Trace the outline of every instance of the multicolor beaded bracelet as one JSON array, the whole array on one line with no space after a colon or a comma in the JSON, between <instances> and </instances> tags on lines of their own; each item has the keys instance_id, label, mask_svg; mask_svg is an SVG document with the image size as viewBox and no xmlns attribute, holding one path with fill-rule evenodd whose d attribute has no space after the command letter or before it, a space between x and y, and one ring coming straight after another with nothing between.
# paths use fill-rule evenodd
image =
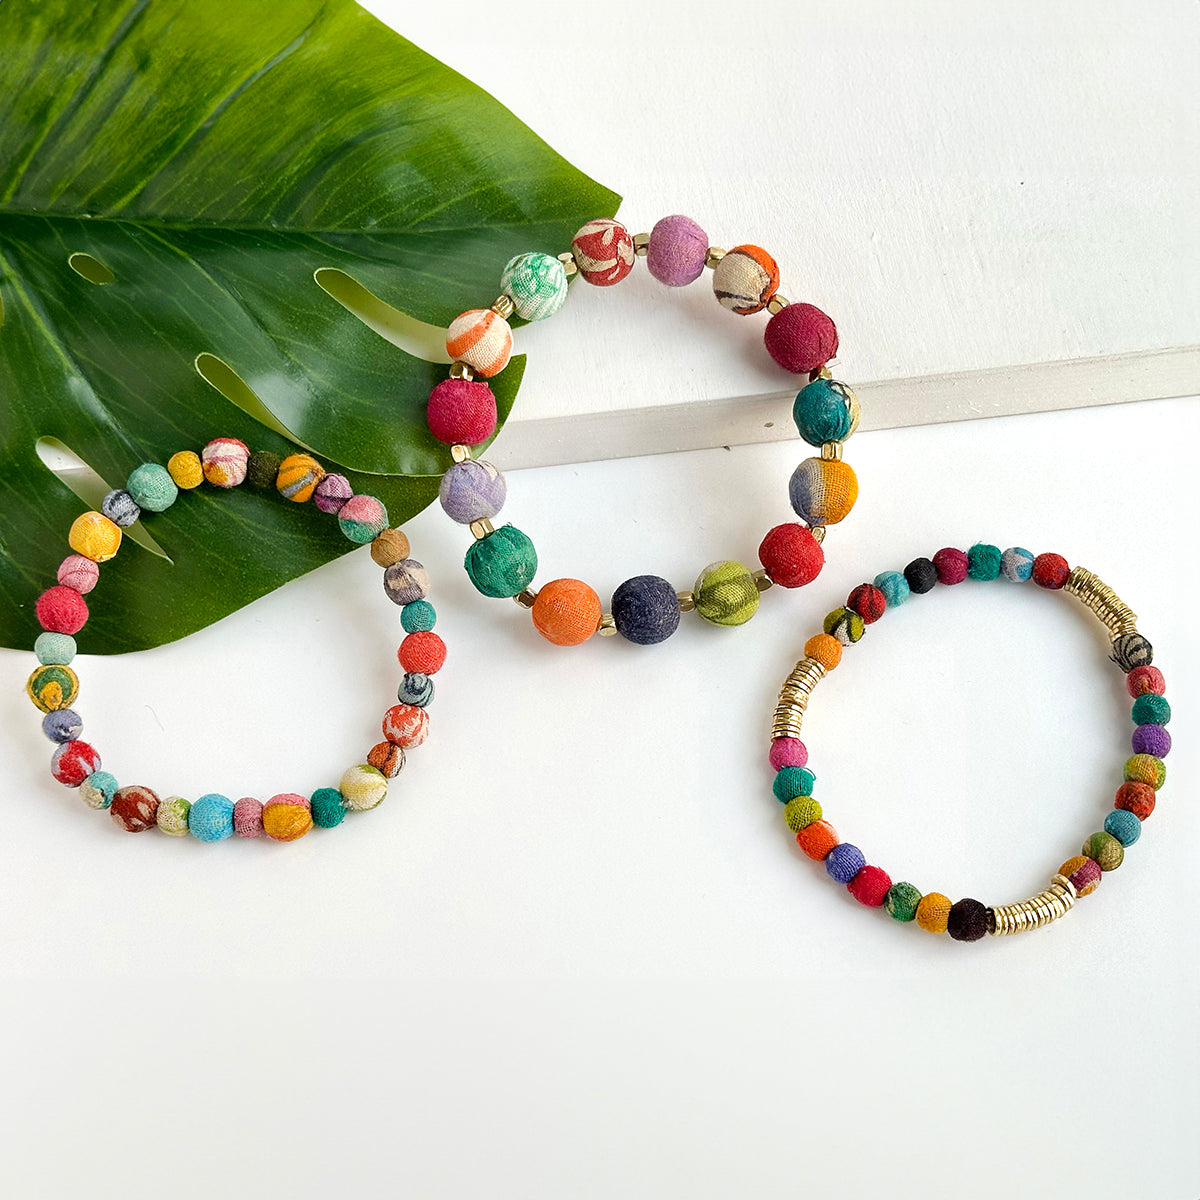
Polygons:
<instances>
[{"instance_id":1,"label":"multicolor beaded bracelet","mask_svg":"<svg viewBox=\"0 0 1200 1200\"><path fill-rule=\"evenodd\" d=\"M347 812L377 808L405 763L405 751L426 741L434 686L431 677L443 665L447 648L434 630L437 614L428 599L429 579L424 566L409 556L409 538L398 528L389 528L386 508L376 497L355 494L345 476L328 473L310 454L296 453L282 459L271 452L253 452L236 438L217 438L200 452L180 451L166 465L143 463L131 472L124 488L108 492L97 511L85 512L72 523L68 539L71 552L58 567L57 583L38 596L35 613L43 630L33 646L40 664L27 680L26 691L44 715L43 730L56 747L50 765L55 780L77 790L88 807L108 810L120 829L138 833L154 827L169 835L192 836L203 842L265 834L275 841L295 841L316 826L329 829L341 823ZM401 625L406 632L397 654L404 673L395 704L383 715L383 740L369 751L364 762L347 768L337 787L321 787L309 798L292 792L274 795L264 804L250 796L234 800L212 792L192 802L176 795L163 799L143 785L121 786L113 775L101 768L100 754L80 737L83 722L71 707L79 693L79 679L70 666L76 652L75 637L90 616L85 596L98 584L100 564L116 556L124 530L145 515L166 511L180 494L206 483L219 489L232 489L246 481L298 503L311 502L323 512L336 515L343 534L355 544L370 543L372 559L384 569L384 591L401 609Z\"/></svg>"},{"instance_id":2,"label":"multicolor beaded bracelet","mask_svg":"<svg viewBox=\"0 0 1200 1200\"><path fill-rule=\"evenodd\" d=\"M828 874L865 906L882 908L893 918L960 941L977 941L987 934L1006 935L1043 926L1068 913L1077 899L1096 890L1104 874L1120 867L1126 848L1139 840L1141 824L1155 808L1156 793L1166 780L1163 759L1170 750L1169 710L1162 673L1152 665L1152 644L1137 631L1135 614L1096 576L1082 567L1071 568L1059 554L1033 555L1025 549L976 544L966 552L949 547L910 563L902 572L888 571L852 590L845 605L826 615L823 632L809 639L798 662L781 689L773 719L770 764L775 770L773 793L784 806L785 821L805 856L824 863ZM966 579L1026 582L1072 594L1100 619L1112 638L1112 659L1126 674L1126 687L1133 700L1132 756L1124 763L1124 779L1102 829L1085 839L1081 853L1064 862L1045 889L1029 900L990 907L971 897L954 902L939 892L924 893L909 882L894 882L884 869L867 863L859 847L841 841L812 794L815 776L808 768L808 752L799 735L814 686L840 663L843 648L860 640L866 627L913 594L928 593L936 584L955 585Z\"/></svg>"},{"instance_id":3,"label":"multicolor beaded bracelet","mask_svg":"<svg viewBox=\"0 0 1200 1200\"><path fill-rule=\"evenodd\" d=\"M476 540L464 558L468 575L477 590L488 597L508 597L530 610L535 629L554 644L579 645L598 632L645 645L662 642L678 629L681 611L693 610L709 623L725 626L743 625L757 611L760 593L775 583L792 589L810 582L822 568L825 528L848 515L859 493L855 472L842 459L842 445L859 424L859 404L851 388L833 380L825 366L839 347L834 321L811 304L792 304L779 293L779 271L775 260L762 248L745 244L726 251L709 245L707 234L691 218L677 215L662 218L649 233L631 236L624 226L608 217L590 221L576 234L569 252L556 256L535 252L514 256L501 275L502 294L489 309L471 309L453 320L447 332L446 348L453 361L449 378L433 388L426 411L431 432L451 448L454 461L441 481L440 503L452 520L469 527ZM512 351L511 315L530 321L551 317L564 304L573 275L604 288L628 276L638 256L645 256L650 274L669 287L684 286L712 268L714 295L724 307L742 316L770 310L764 337L767 350L779 365L810 380L797 395L792 412L801 438L822 451L799 464L789 484L790 503L803 522L772 527L759 546L760 571L726 559L705 567L690 590L680 591L662 577L644 574L627 580L614 591L607 614L594 588L575 578L554 579L538 590L531 587L539 562L531 539L513 525L492 526L507 496L504 476L490 463L471 459L471 448L489 438L496 426L496 403L486 380L504 370Z\"/></svg>"}]
</instances>

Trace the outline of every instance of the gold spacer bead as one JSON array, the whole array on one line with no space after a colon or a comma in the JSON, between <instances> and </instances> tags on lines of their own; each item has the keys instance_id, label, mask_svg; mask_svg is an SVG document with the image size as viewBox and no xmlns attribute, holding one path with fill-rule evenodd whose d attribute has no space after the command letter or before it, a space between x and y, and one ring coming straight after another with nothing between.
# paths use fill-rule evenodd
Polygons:
<instances>
[{"instance_id":1,"label":"gold spacer bead","mask_svg":"<svg viewBox=\"0 0 1200 1200\"><path fill-rule=\"evenodd\" d=\"M644 257L648 252L648 246L650 238L650 233L639 233L632 237L635 254L640 257Z\"/></svg>"},{"instance_id":2,"label":"gold spacer bead","mask_svg":"<svg viewBox=\"0 0 1200 1200\"><path fill-rule=\"evenodd\" d=\"M451 364L449 371L450 378L471 381L474 377L474 372L472 368L465 363L457 361Z\"/></svg>"},{"instance_id":3,"label":"gold spacer bead","mask_svg":"<svg viewBox=\"0 0 1200 1200\"><path fill-rule=\"evenodd\" d=\"M520 606L527 609L532 608L537 596L537 590L530 588L526 588L512 598Z\"/></svg>"},{"instance_id":4,"label":"gold spacer bead","mask_svg":"<svg viewBox=\"0 0 1200 1200\"><path fill-rule=\"evenodd\" d=\"M826 526L817 526L810 529L815 541L819 544L822 544L825 538L826 532Z\"/></svg>"},{"instance_id":5,"label":"gold spacer bead","mask_svg":"<svg viewBox=\"0 0 1200 1200\"><path fill-rule=\"evenodd\" d=\"M843 447L841 442L826 442L821 447L820 456L823 461L841 461L843 454Z\"/></svg>"},{"instance_id":6,"label":"gold spacer bead","mask_svg":"<svg viewBox=\"0 0 1200 1200\"><path fill-rule=\"evenodd\" d=\"M455 463L461 463L471 458L472 454L470 446L462 444L456 444L451 446L451 454L452 458Z\"/></svg>"},{"instance_id":7,"label":"gold spacer bead","mask_svg":"<svg viewBox=\"0 0 1200 1200\"><path fill-rule=\"evenodd\" d=\"M690 591L680 591L676 593L681 612L686 612L694 610L695 606L694 594Z\"/></svg>"},{"instance_id":8,"label":"gold spacer bead","mask_svg":"<svg viewBox=\"0 0 1200 1200\"><path fill-rule=\"evenodd\" d=\"M785 297L777 293L769 300L767 307L768 311L771 315L775 315L790 304L790 301Z\"/></svg>"},{"instance_id":9,"label":"gold spacer bead","mask_svg":"<svg viewBox=\"0 0 1200 1200\"><path fill-rule=\"evenodd\" d=\"M614 636L618 632L615 623L615 619L612 614L607 613L602 616L598 630L599 636L606 637Z\"/></svg>"},{"instance_id":10,"label":"gold spacer bead","mask_svg":"<svg viewBox=\"0 0 1200 1200\"><path fill-rule=\"evenodd\" d=\"M469 527L470 531L476 540L481 540L486 537L494 531L494 527L489 519L482 519L470 523Z\"/></svg>"},{"instance_id":11,"label":"gold spacer bead","mask_svg":"<svg viewBox=\"0 0 1200 1200\"><path fill-rule=\"evenodd\" d=\"M578 269L576 261L572 252L567 252L557 256L559 261L563 264L565 275L569 279L577 273Z\"/></svg>"},{"instance_id":12,"label":"gold spacer bead","mask_svg":"<svg viewBox=\"0 0 1200 1200\"><path fill-rule=\"evenodd\" d=\"M514 313L514 304L511 297L504 293L490 306L492 311L502 318L506 320Z\"/></svg>"},{"instance_id":13,"label":"gold spacer bead","mask_svg":"<svg viewBox=\"0 0 1200 1200\"><path fill-rule=\"evenodd\" d=\"M724 258L727 252L723 249L710 246L706 252L704 264L707 268L712 269Z\"/></svg>"},{"instance_id":14,"label":"gold spacer bead","mask_svg":"<svg viewBox=\"0 0 1200 1200\"><path fill-rule=\"evenodd\" d=\"M760 593L764 592L774 585L774 581L770 577L765 568L753 571L752 576Z\"/></svg>"}]
</instances>

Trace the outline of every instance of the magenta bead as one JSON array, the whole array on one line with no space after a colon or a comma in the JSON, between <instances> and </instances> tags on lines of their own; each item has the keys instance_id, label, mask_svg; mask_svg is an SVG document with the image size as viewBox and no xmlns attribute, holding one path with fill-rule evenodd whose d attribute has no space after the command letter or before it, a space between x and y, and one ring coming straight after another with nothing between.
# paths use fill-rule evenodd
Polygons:
<instances>
[{"instance_id":1,"label":"magenta bead","mask_svg":"<svg viewBox=\"0 0 1200 1200\"><path fill-rule=\"evenodd\" d=\"M249 838L260 836L263 831L263 804L256 799L249 797L240 798L235 804L233 811L233 824L235 834L240 837Z\"/></svg>"},{"instance_id":2,"label":"magenta bead","mask_svg":"<svg viewBox=\"0 0 1200 1200\"><path fill-rule=\"evenodd\" d=\"M1101 867L1094 859L1087 857L1082 865L1073 873L1069 877L1071 884L1081 893L1100 882L1103 874Z\"/></svg>"},{"instance_id":3,"label":"magenta bead","mask_svg":"<svg viewBox=\"0 0 1200 1200\"><path fill-rule=\"evenodd\" d=\"M65 558L60 565L57 572L57 583L70 588L85 595L93 589L99 579L99 568L95 561L78 554L72 554Z\"/></svg>"},{"instance_id":4,"label":"magenta bead","mask_svg":"<svg viewBox=\"0 0 1200 1200\"><path fill-rule=\"evenodd\" d=\"M785 767L804 767L808 760L808 752L803 742L796 738L782 737L774 740L771 745L769 756L771 766L777 771Z\"/></svg>"},{"instance_id":5,"label":"magenta bead","mask_svg":"<svg viewBox=\"0 0 1200 1200\"><path fill-rule=\"evenodd\" d=\"M954 548L943 548L934 555L932 561L937 571L938 582L945 585L954 585L962 582L967 578L969 562L967 553Z\"/></svg>"},{"instance_id":6,"label":"magenta bead","mask_svg":"<svg viewBox=\"0 0 1200 1200\"><path fill-rule=\"evenodd\" d=\"M1136 727L1133 732L1131 742L1134 753L1139 754L1148 754L1158 758L1165 758L1171 748L1171 737L1167 729L1159 725L1149 724Z\"/></svg>"},{"instance_id":7,"label":"magenta bead","mask_svg":"<svg viewBox=\"0 0 1200 1200\"><path fill-rule=\"evenodd\" d=\"M667 286L676 287L690 284L703 273L708 247L708 237L704 230L691 218L681 215L662 217L651 230L647 250L647 266L652 276Z\"/></svg>"},{"instance_id":8,"label":"magenta bead","mask_svg":"<svg viewBox=\"0 0 1200 1200\"><path fill-rule=\"evenodd\" d=\"M336 514L353 494L353 489L347 478L335 473L326 475L317 486L313 494L312 501L320 511L331 514Z\"/></svg>"},{"instance_id":9,"label":"magenta bead","mask_svg":"<svg viewBox=\"0 0 1200 1200\"><path fill-rule=\"evenodd\" d=\"M772 358L784 369L797 374L807 374L821 367L836 354L838 343L837 330L831 318L815 306L805 303L794 303L784 307L769 319L764 334L765 346Z\"/></svg>"}]
</instances>

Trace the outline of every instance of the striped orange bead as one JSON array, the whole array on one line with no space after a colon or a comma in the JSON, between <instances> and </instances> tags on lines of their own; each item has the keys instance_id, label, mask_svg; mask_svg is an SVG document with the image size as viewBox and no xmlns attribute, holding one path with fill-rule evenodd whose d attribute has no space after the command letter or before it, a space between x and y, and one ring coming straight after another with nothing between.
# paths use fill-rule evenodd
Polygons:
<instances>
[{"instance_id":1,"label":"striped orange bead","mask_svg":"<svg viewBox=\"0 0 1200 1200\"><path fill-rule=\"evenodd\" d=\"M285 458L280 465L276 479L277 490L285 497L297 503L307 502L312 496L317 486L325 476L325 469L309 454L294 454Z\"/></svg>"},{"instance_id":2,"label":"striped orange bead","mask_svg":"<svg viewBox=\"0 0 1200 1200\"><path fill-rule=\"evenodd\" d=\"M445 343L447 352L452 359L465 363L485 378L494 376L504 369L512 353L512 332L506 320L490 309L476 309L465 312L455 319L448 328Z\"/></svg>"}]
</instances>

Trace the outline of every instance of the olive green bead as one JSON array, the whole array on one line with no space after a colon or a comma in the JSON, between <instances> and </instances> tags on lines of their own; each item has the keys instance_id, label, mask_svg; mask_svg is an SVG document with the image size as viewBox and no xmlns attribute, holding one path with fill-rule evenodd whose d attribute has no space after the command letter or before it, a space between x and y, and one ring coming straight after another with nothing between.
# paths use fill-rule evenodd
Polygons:
<instances>
[{"instance_id":1,"label":"olive green bead","mask_svg":"<svg viewBox=\"0 0 1200 1200\"><path fill-rule=\"evenodd\" d=\"M812 797L802 795L794 798L787 803L784 810L785 820L788 826L792 831L797 833L802 829L822 819L822 809L820 803Z\"/></svg>"},{"instance_id":2,"label":"olive green bead","mask_svg":"<svg viewBox=\"0 0 1200 1200\"><path fill-rule=\"evenodd\" d=\"M693 589L695 611L707 622L724 626L734 626L744 624L752 618L759 606L759 592L756 580L748 568L732 559L711 563L699 575Z\"/></svg>"},{"instance_id":3,"label":"olive green bead","mask_svg":"<svg viewBox=\"0 0 1200 1200\"><path fill-rule=\"evenodd\" d=\"M1089 836L1083 844L1082 853L1096 861L1105 873L1115 870L1123 863L1124 849L1120 841L1109 832L1101 831Z\"/></svg>"}]
</instances>

